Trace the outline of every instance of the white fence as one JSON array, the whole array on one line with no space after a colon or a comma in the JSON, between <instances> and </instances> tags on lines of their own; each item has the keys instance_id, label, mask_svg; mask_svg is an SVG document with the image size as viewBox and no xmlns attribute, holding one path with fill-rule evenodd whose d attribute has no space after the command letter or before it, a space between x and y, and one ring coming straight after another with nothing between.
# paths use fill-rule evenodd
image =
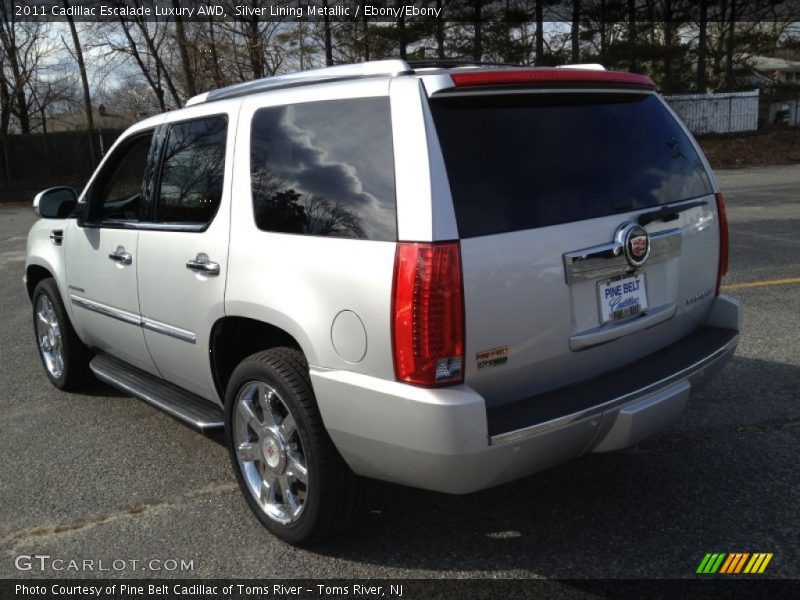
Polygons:
<instances>
[{"instance_id":1,"label":"white fence","mask_svg":"<svg viewBox=\"0 0 800 600\"><path fill-rule=\"evenodd\" d=\"M697 134L714 132L721 133L756 130L758 126L759 96L759 90L734 93L676 95L663 97L693 133Z\"/></svg>"}]
</instances>

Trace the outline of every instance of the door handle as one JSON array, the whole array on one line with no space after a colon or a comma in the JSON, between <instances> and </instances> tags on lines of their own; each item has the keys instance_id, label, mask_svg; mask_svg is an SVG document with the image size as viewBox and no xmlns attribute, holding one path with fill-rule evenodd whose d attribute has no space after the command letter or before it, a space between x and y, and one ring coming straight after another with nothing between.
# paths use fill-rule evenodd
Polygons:
<instances>
[{"instance_id":1,"label":"door handle","mask_svg":"<svg viewBox=\"0 0 800 600\"><path fill-rule=\"evenodd\" d=\"M217 262L210 261L208 256L204 253L199 253L195 258L195 259L187 261L186 268L205 275L214 276L219 275L220 271L220 266Z\"/></svg>"},{"instance_id":2,"label":"door handle","mask_svg":"<svg viewBox=\"0 0 800 600\"><path fill-rule=\"evenodd\" d=\"M132 255L126 252L123 246L118 246L116 250L108 255L108 258L112 260L121 264L128 265L132 264Z\"/></svg>"}]
</instances>

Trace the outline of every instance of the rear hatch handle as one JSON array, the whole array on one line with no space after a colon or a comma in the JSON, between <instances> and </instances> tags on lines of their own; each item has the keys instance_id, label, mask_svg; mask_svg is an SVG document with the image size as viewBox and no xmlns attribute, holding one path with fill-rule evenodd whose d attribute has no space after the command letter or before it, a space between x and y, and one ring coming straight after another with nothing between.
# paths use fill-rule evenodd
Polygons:
<instances>
[{"instance_id":1,"label":"rear hatch handle","mask_svg":"<svg viewBox=\"0 0 800 600\"><path fill-rule=\"evenodd\" d=\"M666 222L677 219L680 212L693 208L707 205L709 203L704 200L699 200L672 207L664 206L657 210L640 214L637 221L639 225L644 226L654 221L659 220Z\"/></svg>"},{"instance_id":2,"label":"rear hatch handle","mask_svg":"<svg viewBox=\"0 0 800 600\"><path fill-rule=\"evenodd\" d=\"M610 323L569 337L569 346L572 351L580 351L598 345L609 342L615 339L647 329L672 318L677 313L677 303L672 303L649 310L645 313L631 320L620 323Z\"/></svg>"}]
</instances>

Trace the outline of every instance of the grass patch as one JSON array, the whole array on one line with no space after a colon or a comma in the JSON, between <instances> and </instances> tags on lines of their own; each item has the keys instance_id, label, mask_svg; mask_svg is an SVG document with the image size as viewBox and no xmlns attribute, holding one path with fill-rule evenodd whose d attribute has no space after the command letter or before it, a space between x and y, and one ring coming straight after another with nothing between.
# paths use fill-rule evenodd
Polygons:
<instances>
[{"instance_id":1,"label":"grass patch","mask_svg":"<svg viewBox=\"0 0 800 600\"><path fill-rule=\"evenodd\" d=\"M768 126L757 131L726 134L708 134L696 137L699 143L714 169L751 167L756 166L800 163L800 127L776 126Z\"/></svg>"}]
</instances>

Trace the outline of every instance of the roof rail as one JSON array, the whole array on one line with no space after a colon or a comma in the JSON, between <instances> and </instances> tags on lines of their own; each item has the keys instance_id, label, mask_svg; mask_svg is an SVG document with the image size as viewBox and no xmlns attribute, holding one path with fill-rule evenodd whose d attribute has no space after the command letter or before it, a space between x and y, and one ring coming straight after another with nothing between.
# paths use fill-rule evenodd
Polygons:
<instances>
[{"instance_id":1,"label":"roof rail","mask_svg":"<svg viewBox=\"0 0 800 600\"><path fill-rule=\"evenodd\" d=\"M321 68L260 79L230 86L195 96L186 101L186 106L190 106L214 101L232 98L259 92L283 88L333 81L341 81L379 76L391 76L405 74L409 74L413 72L408 63L402 60L382 60Z\"/></svg>"},{"instance_id":2,"label":"roof rail","mask_svg":"<svg viewBox=\"0 0 800 600\"><path fill-rule=\"evenodd\" d=\"M428 68L448 68L469 67L473 66L478 67L484 66L493 67L522 67L522 65L512 63L494 62L486 62L467 59L422 59L418 60L412 60L408 61L409 66L415 69Z\"/></svg>"},{"instance_id":3,"label":"roof rail","mask_svg":"<svg viewBox=\"0 0 800 600\"><path fill-rule=\"evenodd\" d=\"M558 68L565 69L593 70L598 71L606 71L605 67L601 64L597 63L585 63L583 64L567 64L558 66Z\"/></svg>"}]
</instances>

